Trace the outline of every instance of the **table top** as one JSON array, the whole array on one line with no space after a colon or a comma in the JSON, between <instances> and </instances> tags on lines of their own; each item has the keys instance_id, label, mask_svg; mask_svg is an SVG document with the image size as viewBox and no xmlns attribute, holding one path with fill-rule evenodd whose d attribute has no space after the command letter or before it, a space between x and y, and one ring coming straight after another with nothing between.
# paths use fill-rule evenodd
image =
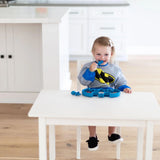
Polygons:
<instances>
[{"instance_id":1,"label":"table top","mask_svg":"<svg viewBox=\"0 0 160 160\"><path fill-rule=\"evenodd\" d=\"M61 118L94 119L118 120L160 120L160 108L156 99L152 92L134 92L131 94L121 92L120 97L112 98L106 97L102 98L94 97L91 98L82 96L75 96L71 95L70 91L43 90L42 90L36 100L28 114L30 117L34 117L57 118Z\"/></svg>"}]
</instances>

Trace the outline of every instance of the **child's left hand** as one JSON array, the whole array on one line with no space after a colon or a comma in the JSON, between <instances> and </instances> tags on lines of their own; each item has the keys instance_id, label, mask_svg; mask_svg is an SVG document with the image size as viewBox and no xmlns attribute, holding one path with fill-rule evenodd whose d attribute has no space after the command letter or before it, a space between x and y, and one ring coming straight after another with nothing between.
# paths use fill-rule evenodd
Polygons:
<instances>
[{"instance_id":1,"label":"child's left hand","mask_svg":"<svg viewBox=\"0 0 160 160\"><path fill-rule=\"evenodd\" d=\"M126 93L132 93L132 90L129 88L125 88L123 91Z\"/></svg>"}]
</instances>

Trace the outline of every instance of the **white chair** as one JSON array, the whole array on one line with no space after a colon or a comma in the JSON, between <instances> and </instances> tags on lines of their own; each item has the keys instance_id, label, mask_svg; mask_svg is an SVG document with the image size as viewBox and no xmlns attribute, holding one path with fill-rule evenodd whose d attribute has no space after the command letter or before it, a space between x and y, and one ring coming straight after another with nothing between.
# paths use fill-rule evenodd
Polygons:
<instances>
[{"instance_id":1,"label":"white chair","mask_svg":"<svg viewBox=\"0 0 160 160\"><path fill-rule=\"evenodd\" d=\"M80 159L81 144L81 128L79 125L77 128L77 153L76 158L79 159ZM116 159L120 159L120 147L121 143L117 143L116 146ZM84 60L77 60L77 75L80 71L80 69L83 64L84 64ZM77 90L80 91L81 91L81 85L77 79ZM117 127L117 133L121 134L120 133L120 127Z\"/></svg>"}]
</instances>

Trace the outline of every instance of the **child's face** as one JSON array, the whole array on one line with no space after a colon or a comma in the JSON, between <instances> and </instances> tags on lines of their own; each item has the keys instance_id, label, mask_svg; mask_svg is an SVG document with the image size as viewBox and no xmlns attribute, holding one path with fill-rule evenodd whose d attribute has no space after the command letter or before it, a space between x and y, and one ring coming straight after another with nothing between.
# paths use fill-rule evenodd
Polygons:
<instances>
[{"instance_id":1,"label":"child's face","mask_svg":"<svg viewBox=\"0 0 160 160\"><path fill-rule=\"evenodd\" d=\"M110 59L112 55L111 48L110 46L104 46L97 44L95 44L94 49L94 51L92 53L94 57L97 62L102 60L105 62L103 63L101 64L104 65L109 62L110 62Z\"/></svg>"}]
</instances>

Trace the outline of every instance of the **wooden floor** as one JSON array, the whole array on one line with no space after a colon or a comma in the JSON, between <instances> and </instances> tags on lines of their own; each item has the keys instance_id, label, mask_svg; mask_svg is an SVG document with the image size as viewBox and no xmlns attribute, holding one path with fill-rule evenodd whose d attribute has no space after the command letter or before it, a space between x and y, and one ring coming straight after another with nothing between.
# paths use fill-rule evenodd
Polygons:
<instances>
[{"instance_id":1,"label":"wooden floor","mask_svg":"<svg viewBox=\"0 0 160 160\"><path fill-rule=\"evenodd\" d=\"M38 160L38 123L36 118L28 118L27 114L32 104L0 104L0 160ZM153 92L160 103L160 56L130 56L128 62L120 63L120 66L128 81L128 83L134 91L148 91ZM99 150L94 152L87 151L87 145L85 141L88 137L88 131L87 127L82 127L82 139L81 160L115 160L115 146L107 142L107 127L97 127L97 133L100 141L99 146ZM57 156L56 160L75 160L76 154L76 127L56 126L56 144ZM122 128L121 130L124 141L121 146L121 160L136 160L137 128ZM160 126L155 126L154 131L153 158L153 160L160 160ZM75 61L70 63L71 78L73 81L72 85L72 89L76 89L76 65Z\"/></svg>"}]
</instances>

